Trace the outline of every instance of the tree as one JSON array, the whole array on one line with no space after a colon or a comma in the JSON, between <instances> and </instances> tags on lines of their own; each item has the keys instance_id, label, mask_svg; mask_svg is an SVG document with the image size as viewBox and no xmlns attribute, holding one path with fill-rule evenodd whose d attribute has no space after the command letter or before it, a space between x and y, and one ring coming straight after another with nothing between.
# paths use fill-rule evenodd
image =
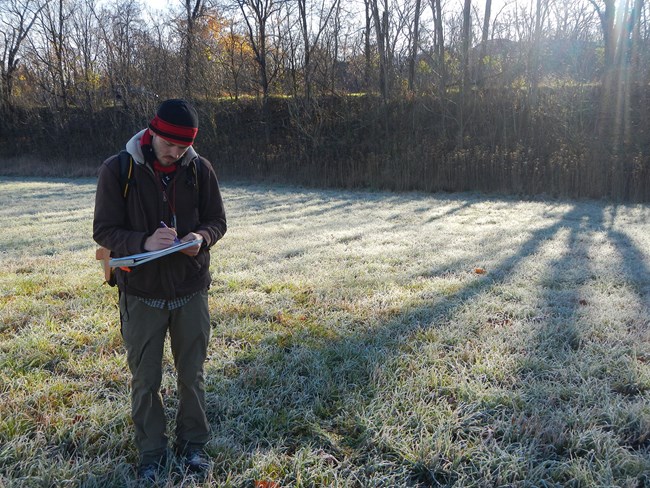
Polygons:
<instances>
[{"instance_id":1,"label":"tree","mask_svg":"<svg viewBox=\"0 0 650 488\"><path fill-rule=\"evenodd\" d=\"M206 9L206 5L204 0L183 0L185 19L185 29L183 38L184 44L184 54L183 58L184 64L184 92L186 97L191 98L192 88L193 71L192 67L195 60L195 48L197 32L197 22L205 15Z\"/></svg>"},{"instance_id":2,"label":"tree","mask_svg":"<svg viewBox=\"0 0 650 488\"><path fill-rule=\"evenodd\" d=\"M269 108L269 97L270 83L277 73L278 64L276 59L272 71L269 66L269 60L272 56L269 42L273 31L272 18L279 13L282 3L278 0L236 0L246 25L249 43L254 53L255 61L258 67L258 83L262 92L262 115L266 142L270 143Z\"/></svg>"},{"instance_id":3,"label":"tree","mask_svg":"<svg viewBox=\"0 0 650 488\"><path fill-rule=\"evenodd\" d=\"M134 31L135 40L140 39L139 43L133 43L132 50L135 65L139 66L139 71L142 76L142 84L147 87L150 92L147 97L152 101L160 97L176 96L182 89L184 81L183 77L170 76L170 67L178 65L180 56L178 50L179 42L177 30L169 20L147 12L148 18L143 19L143 25L149 26L146 31ZM153 110L153 102L150 106Z\"/></svg>"},{"instance_id":4,"label":"tree","mask_svg":"<svg viewBox=\"0 0 650 488\"><path fill-rule=\"evenodd\" d=\"M477 68L477 73L476 80L477 84L482 85L483 83L483 65L485 61L486 55L487 44L489 36L490 19L491 15L492 0L486 0L481 36L480 53Z\"/></svg>"},{"instance_id":5,"label":"tree","mask_svg":"<svg viewBox=\"0 0 650 488\"><path fill-rule=\"evenodd\" d=\"M0 2L0 48L2 49L0 61L0 109L5 109L11 107L15 76L21 61L19 54L22 47L41 12L47 5L48 1L28 0L12 0Z\"/></svg>"},{"instance_id":6,"label":"tree","mask_svg":"<svg viewBox=\"0 0 650 488\"><path fill-rule=\"evenodd\" d=\"M445 54L445 42L441 2L443 0L430 0L431 4L432 13L434 21L434 44L437 61L438 75L438 92L441 108L443 134L446 130L446 124L447 74Z\"/></svg>"},{"instance_id":7,"label":"tree","mask_svg":"<svg viewBox=\"0 0 650 488\"><path fill-rule=\"evenodd\" d=\"M411 93L415 92L414 86L415 72L415 68L417 60L419 44L419 32L420 24L421 4L421 0L416 0L413 24L412 44L409 62L408 79L408 88Z\"/></svg>"},{"instance_id":8,"label":"tree","mask_svg":"<svg viewBox=\"0 0 650 488\"><path fill-rule=\"evenodd\" d=\"M141 81L142 71L137 69L138 59L138 40L146 36L138 30L143 23L140 5L136 0L118 0L113 10L105 9L98 23L106 50L106 75L109 86L109 91L113 98L119 100L128 108L131 104L131 100L134 92L143 88Z\"/></svg>"},{"instance_id":9,"label":"tree","mask_svg":"<svg viewBox=\"0 0 650 488\"><path fill-rule=\"evenodd\" d=\"M641 32L642 31L641 24L644 8L645 0L635 0L634 7L630 15L628 25L631 32L631 46L630 61L633 73L633 79L635 83L641 83L641 54L643 42Z\"/></svg>"},{"instance_id":10,"label":"tree","mask_svg":"<svg viewBox=\"0 0 650 488\"><path fill-rule=\"evenodd\" d=\"M535 21L535 26L531 43L529 70L530 90L530 103L534 108L537 104L537 100L539 84L540 70L540 51L541 47L543 26L548 12L548 4L547 0L536 0Z\"/></svg>"},{"instance_id":11,"label":"tree","mask_svg":"<svg viewBox=\"0 0 650 488\"><path fill-rule=\"evenodd\" d=\"M369 90L371 85L372 61L371 43L372 17L370 6L370 0L364 0L365 14L365 26L363 35L364 39L364 78L365 90Z\"/></svg>"},{"instance_id":12,"label":"tree","mask_svg":"<svg viewBox=\"0 0 650 488\"><path fill-rule=\"evenodd\" d=\"M237 25L234 19L212 18L209 23L210 34L212 41L210 48L210 54L217 66L218 71L224 73L223 87L236 101L246 87L245 81L252 76L250 69L254 64L254 55L246 36L238 32Z\"/></svg>"},{"instance_id":13,"label":"tree","mask_svg":"<svg viewBox=\"0 0 650 488\"><path fill-rule=\"evenodd\" d=\"M618 140L620 132L625 129L629 108L629 98L630 80L629 73L630 61L635 50L634 43L640 38L634 34L635 27L639 21L643 4L643 0L629 0L624 3L618 3L614 0L589 0L594 7L599 17L604 41L604 73L602 79L602 93L599 112L598 131L601 136L608 134L613 136Z\"/></svg>"},{"instance_id":14,"label":"tree","mask_svg":"<svg viewBox=\"0 0 650 488\"><path fill-rule=\"evenodd\" d=\"M469 50L471 43L472 34L471 15L471 0L464 0L463 17L462 27L461 48L462 71L461 73L462 79L461 83L462 87L461 89L463 94L465 94L469 84Z\"/></svg>"},{"instance_id":15,"label":"tree","mask_svg":"<svg viewBox=\"0 0 650 488\"><path fill-rule=\"evenodd\" d=\"M389 89L390 82L388 51L387 47L388 29L388 0L383 0L382 5L378 4L380 0L367 0L372 18L374 23L379 61L379 86L381 95L383 100L388 99L390 88Z\"/></svg>"},{"instance_id":16,"label":"tree","mask_svg":"<svg viewBox=\"0 0 650 488\"><path fill-rule=\"evenodd\" d=\"M594 7L600 20L604 44L604 64L606 73L605 80L616 70L615 64L616 52L616 37L615 28L616 0L589 0Z\"/></svg>"},{"instance_id":17,"label":"tree","mask_svg":"<svg viewBox=\"0 0 650 488\"><path fill-rule=\"evenodd\" d=\"M263 104L266 106L269 94L270 78L268 63L269 49L268 45L269 41L270 18L277 13L280 7L280 3L275 0L236 0L244 19L251 48L252 48L255 55L255 60L258 65L258 71L259 77L258 82L262 90Z\"/></svg>"},{"instance_id":18,"label":"tree","mask_svg":"<svg viewBox=\"0 0 650 488\"><path fill-rule=\"evenodd\" d=\"M65 0L56 0L50 2L43 8L38 21L41 38L32 42L32 49L38 60L44 75L41 79L43 88L49 91L49 101L56 108L67 108L70 104L70 88L72 81L72 72L68 57L72 55L69 43L69 36L70 20L75 9L71 1Z\"/></svg>"},{"instance_id":19,"label":"tree","mask_svg":"<svg viewBox=\"0 0 650 488\"><path fill-rule=\"evenodd\" d=\"M72 49L78 54L71 59L75 85L73 95L75 102L91 111L97 106L97 97L99 93L100 76L98 59L102 50L101 45L101 38L98 34L96 7L96 0L82 0L74 10L71 18L70 40Z\"/></svg>"},{"instance_id":20,"label":"tree","mask_svg":"<svg viewBox=\"0 0 650 488\"><path fill-rule=\"evenodd\" d=\"M304 61L303 65L304 75L304 92L306 100L309 101L311 94L311 84L312 72L311 59L313 52L314 46L318 46L319 40L335 10L337 10L340 0L333 0L329 7L326 7L324 0L321 2L319 15L317 19L319 23L317 29L312 33L309 27L309 21L311 17L311 13L308 9L307 0L297 0L300 18L299 23L304 45Z\"/></svg>"}]
</instances>

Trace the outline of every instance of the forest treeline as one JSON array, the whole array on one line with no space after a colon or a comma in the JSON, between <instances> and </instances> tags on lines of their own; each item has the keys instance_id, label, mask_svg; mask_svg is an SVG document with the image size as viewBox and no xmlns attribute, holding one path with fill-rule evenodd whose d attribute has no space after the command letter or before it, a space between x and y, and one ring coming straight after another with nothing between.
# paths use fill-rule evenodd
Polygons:
<instances>
[{"instance_id":1,"label":"forest treeline","mask_svg":"<svg viewBox=\"0 0 650 488\"><path fill-rule=\"evenodd\" d=\"M434 191L477 191L650 201L650 11L645 1L581 0L533 0L529 3L466 0L458 5L438 0L361 0L357 2L294 0L179 0L160 12L135 0L100 2L93 0L10 0L0 3L0 156L7 158L29 155L48 161L95 164L121 147L133 132L145 126L161 99L180 96L192 100L199 109L202 124L196 147L217 164L223 177L269 179L312 185Z\"/></svg>"}]
</instances>

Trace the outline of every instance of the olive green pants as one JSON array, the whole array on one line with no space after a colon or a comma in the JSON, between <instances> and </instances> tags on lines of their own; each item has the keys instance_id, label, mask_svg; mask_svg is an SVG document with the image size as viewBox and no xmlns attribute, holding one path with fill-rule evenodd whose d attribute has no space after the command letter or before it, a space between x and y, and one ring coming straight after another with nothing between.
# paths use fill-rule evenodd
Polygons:
<instances>
[{"instance_id":1,"label":"olive green pants","mask_svg":"<svg viewBox=\"0 0 650 488\"><path fill-rule=\"evenodd\" d=\"M120 293L120 309L123 339L127 350L127 360L132 376L131 404L136 446L140 454L140 463L158 462L167 452L166 418L160 388L162 380L162 363L165 339L168 331L177 375L178 408L176 416L175 443L177 451L203 447L209 439L210 427L205 413L204 366L210 333L210 322L206 290L195 295L187 304L173 310L150 307L134 296Z\"/></svg>"}]
</instances>

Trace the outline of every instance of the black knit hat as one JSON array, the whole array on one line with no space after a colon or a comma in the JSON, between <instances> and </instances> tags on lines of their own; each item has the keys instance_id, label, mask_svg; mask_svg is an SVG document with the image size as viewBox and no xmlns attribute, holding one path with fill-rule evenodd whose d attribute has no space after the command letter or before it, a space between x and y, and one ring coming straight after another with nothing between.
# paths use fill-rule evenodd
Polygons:
<instances>
[{"instance_id":1,"label":"black knit hat","mask_svg":"<svg viewBox=\"0 0 650 488\"><path fill-rule=\"evenodd\" d=\"M192 145L198 131L198 116L196 111L187 101L180 99L170 99L161 103L153 120L150 122L149 127L153 132L172 143L187 146Z\"/></svg>"}]
</instances>

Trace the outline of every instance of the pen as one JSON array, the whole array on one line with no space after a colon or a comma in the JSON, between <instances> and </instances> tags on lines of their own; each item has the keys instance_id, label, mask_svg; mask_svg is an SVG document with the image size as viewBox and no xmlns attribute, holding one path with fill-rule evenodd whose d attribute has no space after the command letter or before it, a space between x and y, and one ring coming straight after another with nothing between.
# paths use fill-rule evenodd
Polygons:
<instances>
[{"instance_id":1,"label":"pen","mask_svg":"<svg viewBox=\"0 0 650 488\"><path fill-rule=\"evenodd\" d=\"M171 228L167 226L164 221L161 220L160 223L162 227L167 228ZM175 243L179 243L181 242L179 238L177 236L174 240Z\"/></svg>"}]
</instances>

